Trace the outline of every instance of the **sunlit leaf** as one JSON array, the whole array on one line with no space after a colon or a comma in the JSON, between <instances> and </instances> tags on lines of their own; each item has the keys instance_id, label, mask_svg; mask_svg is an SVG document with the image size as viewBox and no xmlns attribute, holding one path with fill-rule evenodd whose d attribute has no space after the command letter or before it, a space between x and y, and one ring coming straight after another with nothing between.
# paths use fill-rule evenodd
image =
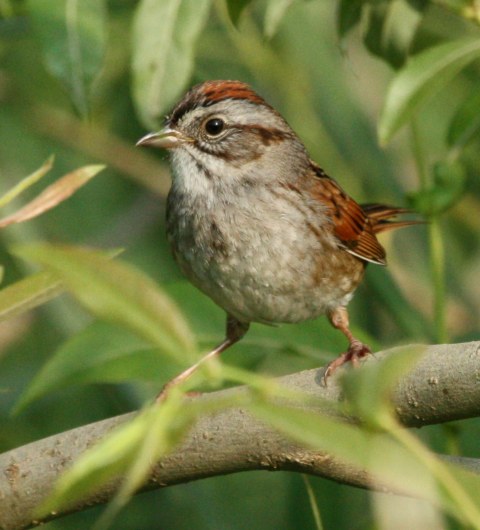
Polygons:
<instances>
[{"instance_id":1,"label":"sunlit leaf","mask_svg":"<svg viewBox=\"0 0 480 530\"><path fill-rule=\"evenodd\" d=\"M53 208L71 196L74 192L85 184L102 170L106 167L102 165L89 165L71 172L56 181L41 192L38 196L16 212L0 220L0 228L3 228L11 224L23 222L32 219Z\"/></svg>"},{"instance_id":2,"label":"sunlit leaf","mask_svg":"<svg viewBox=\"0 0 480 530\"><path fill-rule=\"evenodd\" d=\"M288 9L294 2L296 0L269 0L267 6L265 14L264 29L265 35L270 38L277 32L278 28Z\"/></svg>"},{"instance_id":3,"label":"sunlit leaf","mask_svg":"<svg viewBox=\"0 0 480 530\"><path fill-rule=\"evenodd\" d=\"M38 510L38 516L63 507L69 506L91 495L109 481L121 478L120 486L108 508L99 522L99 527L104 527L132 495L146 480L154 464L178 445L199 415L224 408L226 403L220 402L187 403L178 392L172 391L167 399L161 405L155 404L144 409L131 421L120 426L93 447L84 453L78 460L60 479L56 485L53 493Z\"/></svg>"},{"instance_id":4,"label":"sunlit leaf","mask_svg":"<svg viewBox=\"0 0 480 530\"><path fill-rule=\"evenodd\" d=\"M416 110L421 102L436 92L456 75L461 69L480 56L480 39L469 37L450 42L440 44L430 48L412 57L407 63L395 76L389 88L381 114L378 131L380 141L383 145L388 142L398 129L408 121Z\"/></svg>"},{"instance_id":5,"label":"sunlit leaf","mask_svg":"<svg viewBox=\"0 0 480 530\"><path fill-rule=\"evenodd\" d=\"M53 165L54 157L52 156L45 161L41 167L23 179L16 185L3 195L0 199L0 208L4 206L9 203L19 195L25 190L34 184L39 180L51 169Z\"/></svg>"},{"instance_id":6,"label":"sunlit leaf","mask_svg":"<svg viewBox=\"0 0 480 530\"><path fill-rule=\"evenodd\" d=\"M179 366L170 362L159 349L152 348L148 343L124 329L104 322L99 321L92 324L70 339L59 348L35 377L16 405L15 413L46 394L63 388L90 383L113 383L138 380L147 381L158 381L158 391L164 383L178 372Z\"/></svg>"},{"instance_id":7,"label":"sunlit leaf","mask_svg":"<svg viewBox=\"0 0 480 530\"><path fill-rule=\"evenodd\" d=\"M39 510L43 513L73 504L92 494L103 485L109 481L127 472L128 468L137 461L148 439L148 454L150 466L163 454L173 447L167 436L179 427L184 427L180 417L175 425L175 420L181 403L180 399L170 399L161 406L151 406L147 408L131 421L119 427L90 450L83 454L75 464L59 480L54 489L53 493ZM189 422L191 417L185 413L183 417Z\"/></svg>"},{"instance_id":8,"label":"sunlit leaf","mask_svg":"<svg viewBox=\"0 0 480 530\"><path fill-rule=\"evenodd\" d=\"M142 0L137 9L133 30L132 68L133 74L133 95L137 110L145 126L154 129L158 127L165 113L173 105L184 90L192 72L195 44L199 35L207 21L211 0Z\"/></svg>"},{"instance_id":9,"label":"sunlit leaf","mask_svg":"<svg viewBox=\"0 0 480 530\"><path fill-rule=\"evenodd\" d=\"M103 62L107 35L106 30L106 0L29 0L27 6L33 28L39 39L47 67L51 73L63 82L68 88L70 96L76 107L84 116L88 113L88 103L90 87L101 67Z\"/></svg>"},{"instance_id":10,"label":"sunlit leaf","mask_svg":"<svg viewBox=\"0 0 480 530\"><path fill-rule=\"evenodd\" d=\"M151 471L152 465L178 445L193 424L198 411L190 410L183 404L181 398L170 395L168 400L163 402L161 407L157 406L150 423L141 442L139 449L135 454L135 458L128 470L119 489L100 521L108 524L126 504L135 492L145 481Z\"/></svg>"},{"instance_id":11,"label":"sunlit leaf","mask_svg":"<svg viewBox=\"0 0 480 530\"><path fill-rule=\"evenodd\" d=\"M391 397L396 386L401 378L407 374L420 359L426 350L426 346L416 346L412 347L399 347L398 350L379 360L374 359L363 365L361 370L350 370L342 376L341 383L348 401L349 407L354 415L359 417L363 421L375 426L382 428L384 420L393 415L393 407L391 401Z\"/></svg>"},{"instance_id":12,"label":"sunlit leaf","mask_svg":"<svg viewBox=\"0 0 480 530\"><path fill-rule=\"evenodd\" d=\"M27 259L40 263L55 273L78 300L89 310L98 317L126 327L180 362L190 362L195 350L195 343L188 325L177 307L155 283L138 270L118 261L110 261L102 252L91 250L42 244L23 246L14 250L16 253Z\"/></svg>"},{"instance_id":13,"label":"sunlit leaf","mask_svg":"<svg viewBox=\"0 0 480 530\"><path fill-rule=\"evenodd\" d=\"M383 488L428 500L443 507L446 511L463 522L468 521L480 525L480 500L476 494L480 485L480 476L471 474L457 467L441 461L418 442L419 451L417 452L387 435L373 433L356 426L332 418L296 408L292 408L263 401L257 401L249 406L256 415L299 443L327 453L329 458L354 467L362 474L366 472L379 485Z\"/></svg>"},{"instance_id":14,"label":"sunlit leaf","mask_svg":"<svg viewBox=\"0 0 480 530\"><path fill-rule=\"evenodd\" d=\"M50 272L41 272L27 277L6 287L0 291L0 323L8 319L30 310L54 298L63 292L64 288L58 277Z\"/></svg>"},{"instance_id":15,"label":"sunlit leaf","mask_svg":"<svg viewBox=\"0 0 480 530\"><path fill-rule=\"evenodd\" d=\"M426 5L426 1L390 0L392 1L378 3L371 5L368 11L367 30L364 37L365 44L371 53L384 59L395 68L399 68L405 62L415 35L423 16L422 12Z\"/></svg>"},{"instance_id":16,"label":"sunlit leaf","mask_svg":"<svg viewBox=\"0 0 480 530\"><path fill-rule=\"evenodd\" d=\"M0 322L7 320L41 305L63 293L65 289L59 277L52 272L48 271L43 271L32 275L7 286L0 291ZM119 254L121 250L106 251L106 255L113 257Z\"/></svg>"}]
</instances>

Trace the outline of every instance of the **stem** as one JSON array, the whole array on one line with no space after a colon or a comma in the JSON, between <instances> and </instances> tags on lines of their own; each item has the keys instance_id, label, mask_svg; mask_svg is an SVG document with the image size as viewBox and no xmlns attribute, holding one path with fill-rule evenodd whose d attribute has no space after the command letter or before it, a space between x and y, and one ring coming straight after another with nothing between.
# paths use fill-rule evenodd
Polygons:
<instances>
[{"instance_id":1,"label":"stem","mask_svg":"<svg viewBox=\"0 0 480 530\"><path fill-rule=\"evenodd\" d=\"M439 343L447 342L446 319L446 300L445 277L445 256L443 239L440 227L440 219L438 215L434 214L430 214L427 218L428 223L428 243L431 281L433 289L434 338ZM427 168L425 160L424 151L417 123L414 118L411 125L411 131L412 149L416 164L419 181L419 185L421 191L427 191L432 190L434 185L432 181L431 175Z\"/></svg>"},{"instance_id":2,"label":"stem","mask_svg":"<svg viewBox=\"0 0 480 530\"><path fill-rule=\"evenodd\" d=\"M439 343L447 343L446 316L445 276L445 256L444 245L438 216L432 216L428 229L429 246L430 256L430 269L434 294L434 312L435 340Z\"/></svg>"},{"instance_id":3,"label":"stem","mask_svg":"<svg viewBox=\"0 0 480 530\"><path fill-rule=\"evenodd\" d=\"M427 170L423 148L417 123L414 117L411 124L411 133L412 149L417 169L418 176L421 190L426 190L429 185L429 174Z\"/></svg>"},{"instance_id":4,"label":"stem","mask_svg":"<svg viewBox=\"0 0 480 530\"><path fill-rule=\"evenodd\" d=\"M302 476L304 483L308 496L312 513L314 519L315 525L316 530L323 530L323 526L321 518L317 500L315 494L313 490L309 476L303 473Z\"/></svg>"},{"instance_id":5,"label":"stem","mask_svg":"<svg viewBox=\"0 0 480 530\"><path fill-rule=\"evenodd\" d=\"M405 447L409 451L418 458L421 463L430 471L435 478L443 487L459 510L468 520L472 527L478 530L480 529L480 513L477 506L470 496L472 493L467 491L462 483L457 480L456 478L443 463L438 461L436 456L430 452L425 446L408 431L399 429L392 424L393 429L391 433L395 439Z\"/></svg>"}]
</instances>

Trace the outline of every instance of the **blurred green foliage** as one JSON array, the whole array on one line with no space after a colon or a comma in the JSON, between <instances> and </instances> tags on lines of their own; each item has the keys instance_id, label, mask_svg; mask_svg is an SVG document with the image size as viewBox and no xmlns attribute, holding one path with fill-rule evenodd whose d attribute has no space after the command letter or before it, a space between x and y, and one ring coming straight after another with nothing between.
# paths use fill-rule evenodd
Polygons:
<instances>
[{"instance_id":1,"label":"blurred green foliage","mask_svg":"<svg viewBox=\"0 0 480 530\"><path fill-rule=\"evenodd\" d=\"M39 193L39 189L83 164L102 163L109 167L67 201L34 221L2 229L0 252L6 289L0 295L0 319L23 295L24 307L0 326L0 451L6 450L60 431L139 407L188 361L163 355L161 341L135 337L130 330L98 319L66 295L30 312L58 282L58 268L32 276L33 266L9 252L12 247L40 241L125 249L122 259L140 268L162 286L184 315L203 350L223 337L224 313L183 279L171 258L164 234L164 204L169 183L166 157L134 148L137 139L156 125L189 85L206 79L227 78L249 82L280 111L305 142L313 158L359 201L412 205L430 221L428 226L407 229L381 239L389 253L389 268L369 267L366 279L349 308L354 331L376 349L403 343L443 341L458 342L477 338L480 326L480 262L479 99L480 15L477 2L466 0L201 0L81 0L0 0L0 195L8 191L53 153L56 161L52 171L5 208L4 216ZM193 528L283 529L315 528L306 488L299 476L260 472L212 479L136 497L115 524L115 529ZM323 319L274 329L254 324L247 337L223 356L227 364L271 375L319 366L344 349L344 339ZM325 529L382 528L382 497L311 478ZM453 447L470 456L478 456L479 421L470 420L449 431L434 426L422 431L422 440L435 450L447 451ZM48 529L88 528L100 513L97 509L47 524ZM76 268L71 255L55 255L55 247L42 246L36 261L52 267L62 258L66 274ZM273 422L289 421L263 403L255 405ZM82 284L76 290L80 300L88 287ZM294 432L295 417L291 417L286 430ZM25 405L17 415L10 414L15 405ZM191 352L193 340L187 339L183 349ZM151 281L141 276L142 286Z\"/></svg>"}]
</instances>

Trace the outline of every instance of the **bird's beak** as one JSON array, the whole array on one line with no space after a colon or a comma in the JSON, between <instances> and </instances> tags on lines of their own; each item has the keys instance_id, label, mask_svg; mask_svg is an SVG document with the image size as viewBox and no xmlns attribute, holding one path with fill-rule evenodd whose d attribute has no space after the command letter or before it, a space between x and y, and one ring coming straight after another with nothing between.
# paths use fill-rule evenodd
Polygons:
<instances>
[{"instance_id":1,"label":"bird's beak","mask_svg":"<svg viewBox=\"0 0 480 530\"><path fill-rule=\"evenodd\" d=\"M176 130L166 127L162 131L150 133L141 138L136 144L136 146L145 146L168 149L175 148L187 142L192 142L193 140Z\"/></svg>"}]
</instances>

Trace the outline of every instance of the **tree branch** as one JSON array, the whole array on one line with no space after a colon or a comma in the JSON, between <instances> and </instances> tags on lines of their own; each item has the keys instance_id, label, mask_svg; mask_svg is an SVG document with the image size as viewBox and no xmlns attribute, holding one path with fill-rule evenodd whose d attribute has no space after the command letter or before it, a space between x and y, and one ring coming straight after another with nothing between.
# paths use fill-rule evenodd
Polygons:
<instances>
[{"instance_id":1,"label":"tree branch","mask_svg":"<svg viewBox=\"0 0 480 530\"><path fill-rule=\"evenodd\" d=\"M229 409L199 419L180 446L171 454L156 465L144 490L167 486L213 476L249 470L291 470L324 477L339 482L361 487L375 487L367 473L346 464L326 454L300 447L241 409ZM402 380L394 394L394 403L400 422L407 427L416 427L473 417L480 415L480 341L462 344L429 346L425 354L412 372ZM0 530L19 530L35 524L30 515L35 507L47 496L59 475L86 450L114 428L132 418L134 414L125 414L68 431L27 445L0 455ZM300 372L280 378L278 382L286 387L302 391L312 397L322 398L317 401L306 400L306 407L321 413L323 400L338 401L342 397L333 377L326 388L322 383L323 369ZM69 511L77 511L89 506L109 501L115 489L115 483L99 491L94 497ZM213 400L226 393L243 392L242 387L200 395L192 399ZM456 462L466 466L473 471L480 472L480 463L476 459L456 458ZM393 349L368 358L367 362L377 362L384 356L396 353ZM51 515L56 518L66 512Z\"/></svg>"}]
</instances>

